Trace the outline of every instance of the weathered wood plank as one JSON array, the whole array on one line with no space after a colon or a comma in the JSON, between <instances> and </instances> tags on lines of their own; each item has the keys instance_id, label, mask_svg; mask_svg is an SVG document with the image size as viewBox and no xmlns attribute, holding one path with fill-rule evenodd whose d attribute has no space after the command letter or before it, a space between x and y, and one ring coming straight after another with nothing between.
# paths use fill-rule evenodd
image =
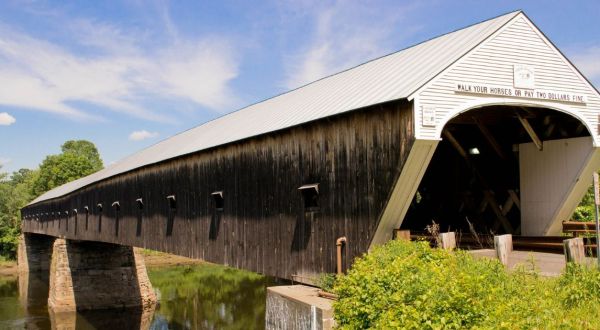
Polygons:
<instances>
[{"instance_id":1,"label":"weathered wood plank","mask_svg":"<svg viewBox=\"0 0 600 330\"><path fill-rule=\"evenodd\" d=\"M335 239L341 236L348 236L348 244L344 248L344 259L347 263L366 251L377 226L380 215L409 150L415 132L410 102L391 102L211 149L135 170L86 187L70 195L25 208L24 213L51 210L55 212L89 207L88 231L79 226L76 238L138 246L193 257L289 279L292 275L313 276L320 272L335 272ZM319 210L305 212L299 186L319 182ZM73 228L70 223L68 233L64 227L44 229L45 233L74 238ZM224 209L217 212L211 193L215 191L224 191ZM144 201L140 234L137 234L140 213L135 201L140 198ZM110 204L118 200L121 206L118 216L119 233L115 235L117 214ZM176 196L176 210L169 210L168 195ZM167 237L169 212L173 212L172 235ZM52 223L58 224L60 217L54 216ZM100 203L104 206L101 212L95 206Z\"/></svg>"}]
</instances>

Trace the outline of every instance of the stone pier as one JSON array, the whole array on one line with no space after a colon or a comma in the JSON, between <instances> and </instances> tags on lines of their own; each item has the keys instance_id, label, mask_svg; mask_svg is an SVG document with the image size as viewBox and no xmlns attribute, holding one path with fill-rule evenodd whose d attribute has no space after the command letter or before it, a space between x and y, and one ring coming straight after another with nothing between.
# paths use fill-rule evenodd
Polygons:
<instances>
[{"instance_id":1,"label":"stone pier","mask_svg":"<svg viewBox=\"0 0 600 330\"><path fill-rule=\"evenodd\" d=\"M103 309L119 309L131 311L130 315L140 314L139 324L144 324L142 315L154 309L156 302L156 297L149 280L143 258L133 247L97 242L67 240L43 235L25 233L21 238L18 249L19 277L19 289L22 304L27 308L41 306L32 306L32 302L47 301L52 314L60 318L65 316L58 314Z\"/></svg>"},{"instance_id":2,"label":"stone pier","mask_svg":"<svg viewBox=\"0 0 600 330\"><path fill-rule=\"evenodd\" d=\"M50 273L48 307L57 313L78 310L110 309L117 308L153 308L156 302L156 298L147 274L143 258L133 247L105 243L67 240L58 238L54 243Z\"/></svg>"},{"instance_id":3,"label":"stone pier","mask_svg":"<svg viewBox=\"0 0 600 330\"><path fill-rule=\"evenodd\" d=\"M49 278L50 266L53 244L55 238L50 236L26 233L20 237L17 253L19 277L19 292L20 302L26 310L41 307L48 298Z\"/></svg>"}]
</instances>

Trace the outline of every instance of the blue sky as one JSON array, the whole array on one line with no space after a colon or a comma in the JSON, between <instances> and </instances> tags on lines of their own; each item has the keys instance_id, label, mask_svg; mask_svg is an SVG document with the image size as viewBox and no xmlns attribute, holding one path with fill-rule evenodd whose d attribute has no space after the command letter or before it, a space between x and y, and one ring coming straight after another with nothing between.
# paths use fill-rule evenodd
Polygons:
<instances>
[{"instance_id":1,"label":"blue sky","mask_svg":"<svg viewBox=\"0 0 600 330\"><path fill-rule=\"evenodd\" d=\"M358 1L152 1L133 0L117 1L7 1L0 2L0 163L5 171L36 167L47 154L59 153L62 142L71 139L88 139L97 145L106 165L177 133L244 106L278 94L324 76L450 31L521 8L551 40L563 51L596 86L600 86L600 1Z\"/></svg>"}]
</instances>

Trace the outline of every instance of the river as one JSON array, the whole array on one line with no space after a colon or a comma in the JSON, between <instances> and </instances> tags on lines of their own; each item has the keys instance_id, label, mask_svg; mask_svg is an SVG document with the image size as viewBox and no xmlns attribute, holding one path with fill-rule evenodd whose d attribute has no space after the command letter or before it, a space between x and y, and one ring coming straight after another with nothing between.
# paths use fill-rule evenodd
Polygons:
<instances>
[{"instance_id":1,"label":"river","mask_svg":"<svg viewBox=\"0 0 600 330\"><path fill-rule=\"evenodd\" d=\"M47 292L39 296L23 298L23 293L19 294L19 279L12 277L0 277L0 329L140 329L162 330L171 329L263 329L265 320L265 303L266 287L277 283L274 279L249 272L210 264L202 264L187 266L173 266L161 268L149 269L148 273L159 300L154 310L141 311L133 310L107 310L78 313L71 313L56 315L47 311Z\"/></svg>"}]
</instances>

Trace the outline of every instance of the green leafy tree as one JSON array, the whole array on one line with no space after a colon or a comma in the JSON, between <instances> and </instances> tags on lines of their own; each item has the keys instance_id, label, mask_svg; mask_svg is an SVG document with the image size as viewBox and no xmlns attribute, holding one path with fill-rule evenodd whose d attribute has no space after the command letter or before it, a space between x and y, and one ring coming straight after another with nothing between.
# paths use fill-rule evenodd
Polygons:
<instances>
[{"instance_id":1,"label":"green leafy tree","mask_svg":"<svg viewBox=\"0 0 600 330\"><path fill-rule=\"evenodd\" d=\"M47 191L64 184L77 179L91 174L100 170L103 166L97 149L93 143L83 140L67 141L62 146L62 153L57 155L51 155L47 156L40 166L39 174L32 187L32 195L38 196Z\"/></svg>"},{"instance_id":2,"label":"green leafy tree","mask_svg":"<svg viewBox=\"0 0 600 330\"><path fill-rule=\"evenodd\" d=\"M573 220L578 221L595 221L595 212L594 199L593 184L588 190L580 203L576 208L573 215Z\"/></svg>"},{"instance_id":3,"label":"green leafy tree","mask_svg":"<svg viewBox=\"0 0 600 330\"><path fill-rule=\"evenodd\" d=\"M23 169L14 172L9 179L7 173L0 173L0 256L11 258L15 257L18 238L20 231L20 209L33 199L31 193L31 189L33 182L37 175L37 171L33 171L28 169Z\"/></svg>"},{"instance_id":4,"label":"green leafy tree","mask_svg":"<svg viewBox=\"0 0 600 330\"><path fill-rule=\"evenodd\" d=\"M0 169L0 257L14 258L20 233L20 210L36 197L49 190L63 184L93 173L99 170L103 167L98 151L94 144L87 140L66 141L62 146L62 153L57 155L48 155L37 170L21 169L9 175Z\"/></svg>"},{"instance_id":5,"label":"green leafy tree","mask_svg":"<svg viewBox=\"0 0 600 330\"><path fill-rule=\"evenodd\" d=\"M61 148L63 154L71 154L82 157L88 160L91 168L95 171L97 171L103 168L103 164L98 151L95 145L91 142L84 140L69 140L64 143Z\"/></svg>"}]
</instances>

